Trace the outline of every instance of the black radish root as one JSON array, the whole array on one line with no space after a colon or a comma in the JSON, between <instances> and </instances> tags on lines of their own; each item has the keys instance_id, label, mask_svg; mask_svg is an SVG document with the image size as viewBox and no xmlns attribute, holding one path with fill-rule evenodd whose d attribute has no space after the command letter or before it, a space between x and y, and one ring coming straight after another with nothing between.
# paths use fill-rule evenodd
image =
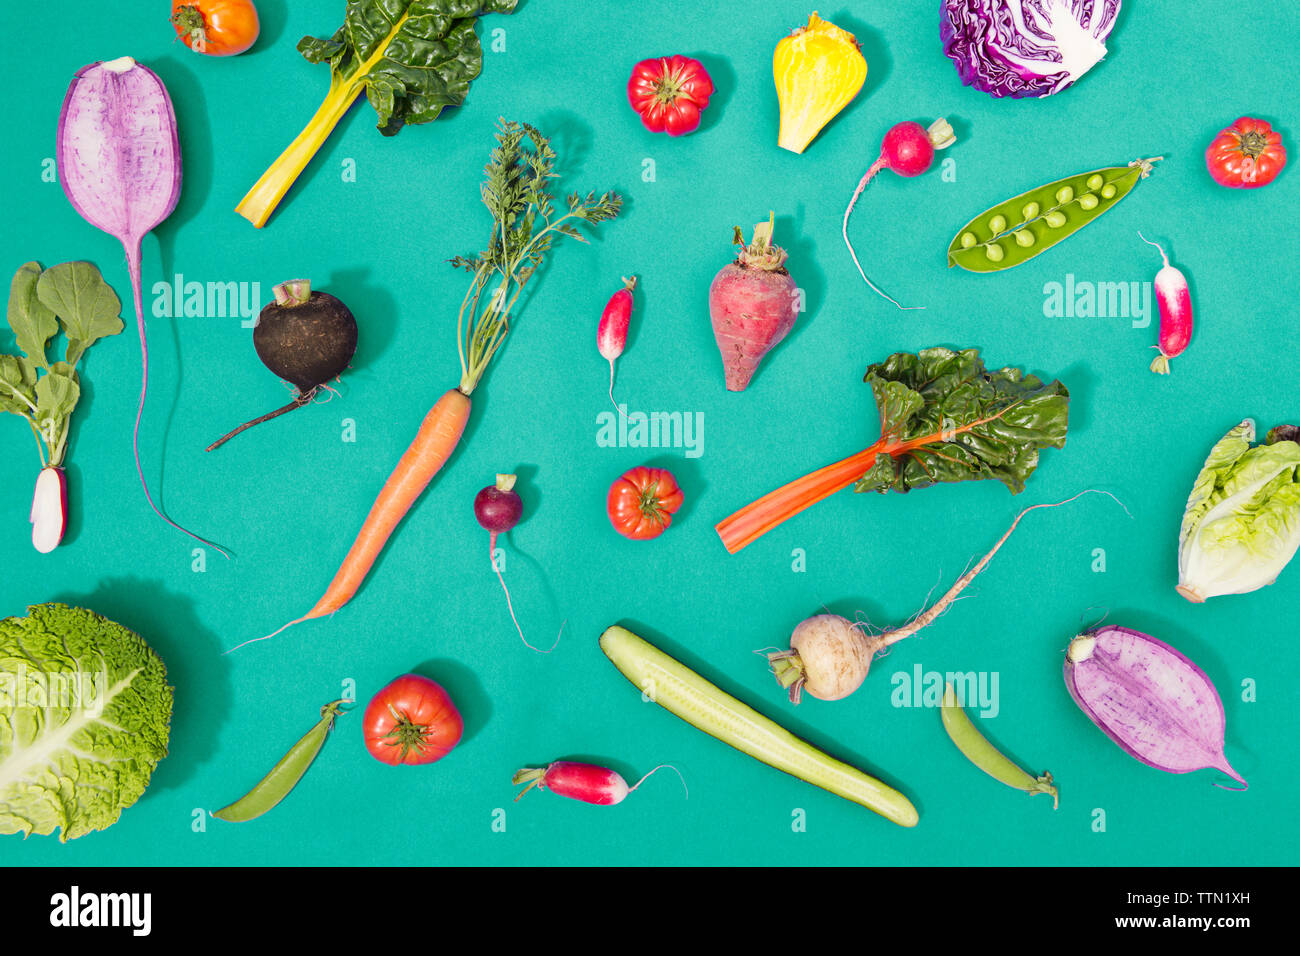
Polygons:
<instances>
[{"instance_id":1,"label":"black radish root","mask_svg":"<svg viewBox=\"0 0 1300 956\"><path fill-rule=\"evenodd\" d=\"M310 289L310 280L291 280L274 287L275 301L263 307L253 331L253 343L259 357L268 369L296 388L296 396L287 405L245 423L206 448L213 450L248 428L279 416L309 403L327 382L341 375L349 365L356 351L357 327L354 316L341 300L327 293Z\"/></svg>"}]
</instances>

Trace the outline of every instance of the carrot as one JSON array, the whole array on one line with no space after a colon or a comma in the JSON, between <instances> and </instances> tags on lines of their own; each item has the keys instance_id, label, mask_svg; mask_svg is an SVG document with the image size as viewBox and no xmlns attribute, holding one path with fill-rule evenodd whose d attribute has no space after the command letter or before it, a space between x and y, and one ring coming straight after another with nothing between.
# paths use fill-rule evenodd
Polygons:
<instances>
[{"instance_id":1,"label":"carrot","mask_svg":"<svg viewBox=\"0 0 1300 956\"><path fill-rule=\"evenodd\" d=\"M535 275L556 237L567 236L587 242L571 219L593 226L617 216L622 200L615 194L571 194L557 213L547 188L554 174L555 155L545 137L528 124L502 121L488 166L482 196L495 221L487 249L470 258L457 257L451 261L474 276L459 310L458 345L462 373L459 385L444 394L426 416L416 436L385 483L352 546L325 593L308 613L265 636L231 648L272 637L294 624L332 614L348 603L363 583L395 528L457 448L470 415L472 394L509 331L513 309L529 279Z\"/></svg>"}]
</instances>

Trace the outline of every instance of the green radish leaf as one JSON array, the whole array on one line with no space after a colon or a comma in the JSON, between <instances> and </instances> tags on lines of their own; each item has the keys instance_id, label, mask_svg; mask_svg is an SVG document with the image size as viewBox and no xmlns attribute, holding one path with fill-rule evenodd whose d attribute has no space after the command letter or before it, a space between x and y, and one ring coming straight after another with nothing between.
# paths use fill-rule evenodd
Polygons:
<instances>
[{"instance_id":1,"label":"green radish leaf","mask_svg":"<svg viewBox=\"0 0 1300 956\"><path fill-rule=\"evenodd\" d=\"M58 315L68 340L66 361L74 366L88 347L100 338L120 333L124 326L120 317L121 305L117 295L93 264L86 262L71 262L54 266L42 273L37 284L37 294L44 305Z\"/></svg>"},{"instance_id":2,"label":"green radish leaf","mask_svg":"<svg viewBox=\"0 0 1300 956\"><path fill-rule=\"evenodd\" d=\"M35 390L37 410L34 417L47 443L53 448L64 430L68 419L79 400L80 390L76 379L62 371L51 370L36 383Z\"/></svg>"},{"instance_id":3,"label":"green radish leaf","mask_svg":"<svg viewBox=\"0 0 1300 956\"><path fill-rule=\"evenodd\" d=\"M22 356L0 354L0 411L30 416L36 401L34 386L36 382L36 371L30 360Z\"/></svg>"},{"instance_id":4,"label":"green radish leaf","mask_svg":"<svg viewBox=\"0 0 1300 956\"><path fill-rule=\"evenodd\" d=\"M868 368L865 378L876 397L886 449L918 440L916 447L878 455L872 467L855 483L855 491L905 491L942 482L991 479L1001 480L1013 493L1019 493L1038 463L1039 449L1064 446L1068 422L1068 391L1058 380L1047 384L1012 367L988 372L976 349L956 351L932 347L917 354L898 353Z\"/></svg>"},{"instance_id":5,"label":"green radish leaf","mask_svg":"<svg viewBox=\"0 0 1300 956\"><path fill-rule=\"evenodd\" d=\"M9 324L14 331L18 347L36 364L43 368L47 367L45 350L49 340L57 334L59 328L54 311L39 299L37 293L38 280L42 274L40 265L33 261L22 265L12 278L7 316Z\"/></svg>"}]
</instances>

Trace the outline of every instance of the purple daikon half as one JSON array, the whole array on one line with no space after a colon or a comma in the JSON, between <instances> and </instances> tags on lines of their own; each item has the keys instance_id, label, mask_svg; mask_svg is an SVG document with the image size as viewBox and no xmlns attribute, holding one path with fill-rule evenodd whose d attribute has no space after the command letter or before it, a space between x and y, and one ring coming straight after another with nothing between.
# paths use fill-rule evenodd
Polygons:
<instances>
[{"instance_id":1,"label":"purple daikon half","mask_svg":"<svg viewBox=\"0 0 1300 956\"><path fill-rule=\"evenodd\" d=\"M150 507L167 523L207 544L211 544L172 521L153 502L140 462L137 439L148 385L148 355L142 297L141 256L142 239L173 212L179 198L182 176L181 158L173 106L164 84L154 72L127 56L86 66L75 75L65 97L57 131L56 160L61 186L72 205L87 222L122 241L130 275L142 352L142 383L133 436L133 450L138 474Z\"/></svg>"},{"instance_id":2,"label":"purple daikon half","mask_svg":"<svg viewBox=\"0 0 1300 956\"><path fill-rule=\"evenodd\" d=\"M1063 675L1070 695L1088 717L1126 752L1147 765L1176 774L1206 768L1219 769L1244 785L1246 781L1230 766L1224 754L1225 715L1221 700L1209 677L1183 654L1152 636L1123 627L1105 626L1076 636L1067 648Z\"/></svg>"}]
</instances>

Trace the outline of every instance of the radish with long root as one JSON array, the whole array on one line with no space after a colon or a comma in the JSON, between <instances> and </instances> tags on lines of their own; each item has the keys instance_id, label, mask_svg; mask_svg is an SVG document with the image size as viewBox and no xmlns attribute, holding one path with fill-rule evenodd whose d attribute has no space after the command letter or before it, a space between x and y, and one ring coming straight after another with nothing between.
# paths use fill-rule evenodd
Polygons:
<instances>
[{"instance_id":1,"label":"radish with long root","mask_svg":"<svg viewBox=\"0 0 1300 956\"><path fill-rule=\"evenodd\" d=\"M613 398L612 392L615 374L615 362L622 354L626 345L633 303L633 295L637 282L636 276L623 278L624 288L615 293L608 302L602 314L597 333L597 344L600 355L608 361L610 369L609 395L611 402L622 416L627 417L624 411Z\"/></svg>"},{"instance_id":2,"label":"radish with long root","mask_svg":"<svg viewBox=\"0 0 1300 956\"><path fill-rule=\"evenodd\" d=\"M1007 540L1025 515L1038 508L1052 508L1067 504L1090 492L1108 494L1089 489L1061 502L1037 504L1022 510L999 540L976 564L963 574L939 600L904 626L873 635L868 634L862 625L835 614L820 614L802 621L793 631L789 650L767 654L773 672L782 687L788 689L791 701L798 704L804 691L821 700L838 700L847 697L859 688L866 678L873 658L898 642L915 634L935 621L985 568Z\"/></svg>"},{"instance_id":3,"label":"radish with long root","mask_svg":"<svg viewBox=\"0 0 1300 956\"><path fill-rule=\"evenodd\" d=\"M616 771L595 765L570 761L556 761L543 768L522 768L513 775L512 784L527 784L515 798L516 802L532 788L549 789L559 795L597 805L615 805L620 803L656 772L663 769L671 769L681 778L684 790L687 784L679 771L671 765L661 765L652 769L631 786Z\"/></svg>"},{"instance_id":4,"label":"radish with long root","mask_svg":"<svg viewBox=\"0 0 1300 956\"><path fill-rule=\"evenodd\" d=\"M533 646L525 638L514 611L509 591L496 558L496 544L498 534L510 532L522 518L523 505L521 497L514 489L517 476L510 474L497 474L495 483L480 490L474 501L474 513L481 526L490 532L489 553L491 564L499 579L506 596L509 613L525 645L541 653L549 653ZM557 634L556 644L560 641Z\"/></svg>"},{"instance_id":5,"label":"radish with long root","mask_svg":"<svg viewBox=\"0 0 1300 956\"><path fill-rule=\"evenodd\" d=\"M937 150L946 149L956 141L952 126L942 118L933 123L928 129L913 121L902 122L891 128L884 137L880 154L861 179L845 212L843 222L843 237L859 273L872 290L901 309L923 309L924 306L903 306L878 288L866 275L860 264L848 235L848 222L857 200L867 185L880 170L887 169L907 178L919 176L931 167Z\"/></svg>"},{"instance_id":6,"label":"radish with long root","mask_svg":"<svg viewBox=\"0 0 1300 956\"><path fill-rule=\"evenodd\" d=\"M349 366L356 352L358 333L355 317L343 302L331 294L312 289L309 279L297 279L276 285L273 290L274 300L262 309L252 333L253 346L266 368L295 387L295 397L290 403L241 425L207 447L211 452L243 431L312 402L321 389L331 390L328 381L338 378Z\"/></svg>"}]
</instances>

